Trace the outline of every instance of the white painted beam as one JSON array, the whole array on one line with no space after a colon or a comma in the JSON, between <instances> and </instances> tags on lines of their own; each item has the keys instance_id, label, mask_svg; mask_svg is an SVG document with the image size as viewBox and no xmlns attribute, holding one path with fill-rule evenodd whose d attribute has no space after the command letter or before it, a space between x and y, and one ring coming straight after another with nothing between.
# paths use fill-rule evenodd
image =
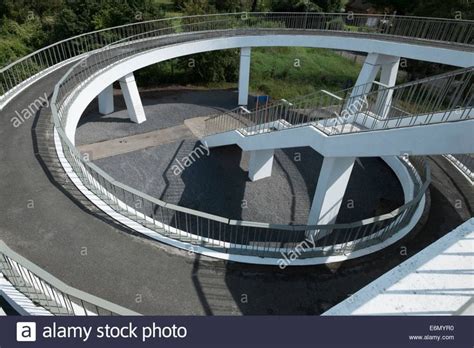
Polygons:
<instances>
[{"instance_id":1,"label":"white painted beam","mask_svg":"<svg viewBox=\"0 0 474 348\"><path fill-rule=\"evenodd\" d=\"M368 85L362 90L357 88L353 89L351 96L353 96L368 93L371 88L371 83L375 80L380 69L380 59L381 55L374 53L369 53L366 58L357 79L355 86Z\"/></svg>"},{"instance_id":2,"label":"white painted beam","mask_svg":"<svg viewBox=\"0 0 474 348\"><path fill-rule=\"evenodd\" d=\"M473 277L472 273L474 258L472 251L474 247L474 219L472 218L396 267L383 275L323 314L324 316L333 315L429 315L433 316L442 315L473 315L473 307L472 300L474 296Z\"/></svg>"}]
</instances>

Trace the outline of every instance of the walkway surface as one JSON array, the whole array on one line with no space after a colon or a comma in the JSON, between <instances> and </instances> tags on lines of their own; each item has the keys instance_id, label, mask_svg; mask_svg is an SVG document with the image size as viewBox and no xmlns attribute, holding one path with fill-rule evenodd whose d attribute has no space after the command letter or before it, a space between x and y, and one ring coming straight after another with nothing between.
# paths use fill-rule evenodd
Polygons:
<instances>
[{"instance_id":1,"label":"walkway surface","mask_svg":"<svg viewBox=\"0 0 474 348\"><path fill-rule=\"evenodd\" d=\"M420 252L371 283L344 301L329 310L324 315L458 315L474 315L474 217Z\"/></svg>"},{"instance_id":2,"label":"walkway surface","mask_svg":"<svg viewBox=\"0 0 474 348\"><path fill-rule=\"evenodd\" d=\"M96 160L113 156L119 155L153 147L164 144L171 143L175 141L188 139L193 137L193 133L185 125L181 125L163 129L161 129L146 133L133 135L125 137L102 141L97 143L78 146L79 151L84 155L90 153L89 160Z\"/></svg>"},{"instance_id":3,"label":"walkway surface","mask_svg":"<svg viewBox=\"0 0 474 348\"><path fill-rule=\"evenodd\" d=\"M238 265L187 254L137 236L131 231L111 221L87 201L73 186L58 163L53 145L50 110L45 107L18 128L13 127L10 119L44 94L51 95L54 85L65 72L65 68L43 78L23 92L3 109L0 120L0 237L11 248L67 284L144 314L180 315L191 314L317 314L322 313L451 230L470 217L463 193L459 191L449 175L452 167L445 159L439 158L441 166L432 161L433 171L433 184L431 190L431 211L426 226L412 234L412 238L407 239L364 260L356 260L339 265L298 268L281 271L272 267ZM401 246L406 248L407 253L400 253Z\"/></svg>"}]
</instances>

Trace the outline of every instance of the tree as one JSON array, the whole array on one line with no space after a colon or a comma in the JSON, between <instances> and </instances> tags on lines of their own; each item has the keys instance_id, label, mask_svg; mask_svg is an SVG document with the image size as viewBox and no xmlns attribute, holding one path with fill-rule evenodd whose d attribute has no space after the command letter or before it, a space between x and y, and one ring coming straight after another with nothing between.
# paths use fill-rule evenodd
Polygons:
<instances>
[{"instance_id":1,"label":"tree","mask_svg":"<svg viewBox=\"0 0 474 348\"><path fill-rule=\"evenodd\" d=\"M391 13L395 12L400 15L410 15L432 17L444 17L462 19L470 19L474 18L473 7L470 3L470 1L464 0L420 0L416 1L408 0L370 0L369 2L377 9L382 12ZM460 14L461 18L458 18Z\"/></svg>"},{"instance_id":2,"label":"tree","mask_svg":"<svg viewBox=\"0 0 474 348\"><path fill-rule=\"evenodd\" d=\"M272 2L272 11L283 12L340 12L344 5L346 1L344 0L277 0Z\"/></svg>"},{"instance_id":3,"label":"tree","mask_svg":"<svg viewBox=\"0 0 474 348\"><path fill-rule=\"evenodd\" d=\"M213 13L217 12L214 6L210 4L208 0L184 0L183 2L182 0L180 7L180 11L185 15L191 16L194 15L200 15Z\"/></svg>"},{"instance_id":4,"label":"tree","mask_svg":"<svg viewBox=\"0 0 474 348\"><path fill-rule=\"evenodd\" d=\"M185 70L190 82L195 83L224 82L234 82L237 80L238 72L238 62L239 56L237 50L233 49L231 50L226 50L213 52L209 52L188 56L190 57L180 59L179 64L181 69Z\"/></svg>"},{"instance_id":5,"label":"tree","mask_svg":"<svg viewBox=\"0 0 474 348\"><path fill-rule=\"evenodd\" d=\"M272 3L272 10L276 12L306 12L323 11L320 7L311 0L277 0Z\"/></svg>"}]
</instances>

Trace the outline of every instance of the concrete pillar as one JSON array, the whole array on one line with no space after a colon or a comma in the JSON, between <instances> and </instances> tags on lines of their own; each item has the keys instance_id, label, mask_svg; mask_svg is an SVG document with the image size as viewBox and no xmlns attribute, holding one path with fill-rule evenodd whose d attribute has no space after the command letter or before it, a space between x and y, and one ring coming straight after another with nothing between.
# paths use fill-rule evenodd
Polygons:
<instances>
[{"instance_id":1,"label":"concrete pillar","mask_svg":"<svg viewBox=\"0 0 474 348\"><path fill-rule=\"evenodd\" d=\"M351 96L360 95L369 92L371 88L371 84L376 78L379 71L380 67L379 63L381 55L373 53L369 53L366 58L361 70L356 81L355 86L360 86L368 84L363 89L359 88L354 88L352 91Z\"/></svg>"},{"instance_id":2,"label":"concrete pillar","mask_svg":"<svg viewBox=\"0 0 474 348\"><path fill-rule=\"evenodd\" d=\"M106 115L114 112L114 107L113 90L113 86L112 84L107 87L99 94L98 99L99 109L99 113Z\"/></svg>"},{"instance_id":3,"label":"concrete pillar","mask_svg":"<svg viewBox=\"0 0 474 348\"><path fill-rule=\"evenodd\" d=\"M399 57L392 57L386 56L385 60L381 66L380 83L388 87L392 87L395 86L399 67L400 59ZM384 118L388 115L393 95L393 90L385 90L377 96L376 112L379 116Z\"/></svg>"},{"instance_id":4,"label":"concrete pillar","mask_svg":"<svg viewBox=\"0 0 474 348\"><path fill-rule=\"evenodd\" d=\"M390 87L395 85L399 65L400 57L385 55L381 54L369 53L366 58L357 80L355 86L367 85L364 89L356 88L352 91L351 96L358 95L369 92L373 81L375 81L380 70L382 70L380 82Z\"/></svg>"},{"instance_id":5,"label":"concrete pillar","mask_svg":"<svg viewBox=\"0 0 474 348\"><path fill-rule=\"evenodd\" d=\"M308 225L323 225L335 223L351 174L355 159L355 157L325 157L322 166L319 176L316 189L308 219Z\"/></svg>"},{"instance_id":6,"label":"concrete pillar","mask_svg":"<svg viewBox=\"0 0 474 348\"><path fill-rule=\"evenodd\" d=\"M238 100L238 104L242 106L247 106L248 104L249 85L250 75L251 50L250 47L241 48L240 61L239 80L238 93L239 91Z\"/></svg>"},{"instance_id":7,"label":"concrete pillar","mask_svg":"<svg viewBox=\"0 0 474 348\"><path fill-rule=\"evenodd\" d=\"M130 118L132 121L139 124L147 120L146 118L142 103L133 73L130 73L119 80L122 91Z\"/></svg>"},{"instance_id":8,"label":"concrete pillar","mask_svg":"<svg viewBox=\"0 0 474 348\"><path fill-rule=\"evenodd\" d=\"M249 169L249 177L251 181L255 181L263 178L271 176L274 154L274 150L272 149L270 150L256 150L250 152Z\"/></svg>"}]
</instances>

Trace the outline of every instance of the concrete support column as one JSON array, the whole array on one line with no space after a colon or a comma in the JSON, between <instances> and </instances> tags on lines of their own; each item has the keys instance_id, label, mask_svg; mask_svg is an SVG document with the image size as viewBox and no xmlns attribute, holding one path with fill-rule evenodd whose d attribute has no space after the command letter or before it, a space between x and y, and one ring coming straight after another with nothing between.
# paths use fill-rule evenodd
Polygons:
<instances>
[{"instance_id":1,"label":"concrete support column","mask_svg":"<svg viewBox=\"0 0 474 348\"><path fill-rule=\"evenodd\" d=\"M272 149L270 150L256 150L250 152L249 169L249 177L251 181L255 181L263 178L271 176L274 154L274 150Z\"/></svg>"},{"instance_id":2,"label":"concrete support column","mask_svg":"<svg viewBox=\"0 0 474 348\"><path fill-rule=\"evenodd\" d=\"M335 223L351 174L355 159L355 157L325 157L322 166L319 176L316 189L308 219L308 225L322 225Z\"/></svg>"},{"instance_id":3,"label":"concrete support column","mask_svg":"<svg viewBox=\"0 0 474 348\"><path fill-rule=\"evenodd\" d=\"M249 85L250 75L251 50L250 47L241 48L240 61L239 80L238 93L239 91L238 100L238 104L241 106L247 106L248 104Z\"/></svg>"},{"instance_id":4,"label":"concrete support column","mask_svg":"<svg viewBox=\"0 0 474 348\"><path fill-rule=\"evenodd\" d=\"M122 91L130 118L132 121L139 124L147 120L146 118L142 103L133 73L130 73L119 80Z\"/></svg>"},{"instance_id":5,"label":"concrete support column","mask_svg":"<svg viewBox=\"0 0 474 348\"><path fill-rule=\"evenodd\" d=\"M355 86L368 85L363 89L357 88L352 91L352 96L369 92L373 81L375 81L380 70L382 69L380 81L383 84L391 87L395 85L399 65L400 57L386 55L373 53L369 53L358 76Z\"/></svg>"},{"instance_id":6,"label":"concrete support column","mask_svg":"<svg viewBox=\"0 0 474 348\"><path fill-rule=\"evenodd\" d=\"M373 53L369 53L366 58L361 70L356 81L355 86L360 86L368 84L363 89L359 88L354 88L350 96L360 95L369 92L371 88L371 84L376 78L380 68L379 62L380 60L380 55Z\"/></svg>"},{"instance_id":7,"label":"concrete support column","mask_svg":"<svg viewBox=\"0 0 474 348\"><path fill-rule=\"evenodd\" d=\"M395 86L399 68L400 58L398 57L392 57L386 56L385 61L381 67L380 79L380 83L388 87L392 87ZM388 115L393 95L393 90L388 90L378 94L376 108L377 112L380 116L384 118Z\"/></svg>"},{"instance_id":8,"label":"concrete support column","mask_svg":"<svg viewBox=\"0 0 474 348\"><path fill-rule=\"evenodd\" d=\"M99 109L99 113L106 115L111 113L114 112L114 107L113 90L113 86L112 84L107 87L99 94L98 99Z\"/></svg>"}]
</instances>

